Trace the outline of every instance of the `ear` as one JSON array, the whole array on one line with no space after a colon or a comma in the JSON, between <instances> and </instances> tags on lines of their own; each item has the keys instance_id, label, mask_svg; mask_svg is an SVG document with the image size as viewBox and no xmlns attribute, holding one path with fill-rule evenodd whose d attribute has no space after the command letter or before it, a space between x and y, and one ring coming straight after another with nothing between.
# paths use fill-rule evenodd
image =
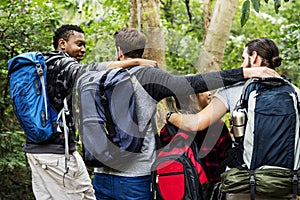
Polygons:
<instances>
[{"instance_id":1,"label":"ear","mask_svg":"<svg viewBox=\"0 0 300 200\"><path fill-rule=\"evenodd\" d=\"M251 56L253 60L251 61L253 65L257 66L261 66L262 61L262 57L258 55L256 51L253 51L253 52L252 56Z\"/></svg>"},{"instance_id":2,"label":"ear","mask_svg":"<svg viewBox=\"0 0 300 200\"><path fill-rule=\"evenodd\" d=\"M250 63L253 65L257 63L258 55L256 51L253 51L251 56L250 57Z\"/></svg>"},{"instance_id":3,"label":"ear","mask_svg":"<svg viewBox=\"0 0 300 200\"><path fill-rule=\"evenodd\" d=\"M58 44L58 50L60 50L64 51L66 48L66 41L63 39L59 39Z\"/></svg>"},{"instance_id":4,"label":"ear","mask_svg":"<svg viewBox=\"0 0 300 200\"><path fill-rule=\"evenodd\" d=\"M124 58L125 57L122 51L118 45L117 50L117 56L119 60L120 58L120 60Z\"/></svg>"}]
</instances>

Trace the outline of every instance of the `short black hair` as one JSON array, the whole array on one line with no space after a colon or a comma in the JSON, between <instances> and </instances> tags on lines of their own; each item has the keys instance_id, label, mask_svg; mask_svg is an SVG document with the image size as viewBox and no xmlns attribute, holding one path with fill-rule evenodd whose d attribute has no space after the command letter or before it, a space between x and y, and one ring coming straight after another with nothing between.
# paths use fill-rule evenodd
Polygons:
<instances>
[{"instance_id":1,"label":"short black hair","mask_svg":"<svg viewBox=\"0 0 300 200\"><path fill-rule=\"evenodd\" d=\"M73 31L79 32L84 34L84 32L80 27L76 25L66 24L67 25L63 25L60 27L55 31L55 35L53 37L53 43L54 49L57 49L58 47L58 43L59 39L63 39L67 41L70 35L73 34Z\"/></svg>"}]
</instances>

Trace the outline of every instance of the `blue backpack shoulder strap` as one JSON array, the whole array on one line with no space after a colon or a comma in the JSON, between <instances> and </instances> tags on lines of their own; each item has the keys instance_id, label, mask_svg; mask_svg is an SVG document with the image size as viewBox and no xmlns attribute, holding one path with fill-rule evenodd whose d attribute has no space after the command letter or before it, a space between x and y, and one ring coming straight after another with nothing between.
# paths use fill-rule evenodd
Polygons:
<instances>
[{"instance_id":1,"label":"blue backpack shoulder strap","mask_svg":"<svg viewBox=\"0 0 300 200\"><path fill-rule=\"evenodd\" d=\"M103 106L105 113L105 114L107 121L106 126L106 130L108 131L107 135L112 138L113 137L116 135L115 127L114 126L113 121L109 108L108 104L108 100L105 91L105 82L109 73L112 71L110 70L109 70L101 77L99 85L99 90L101 103Z\"/></svg>"}]
</instances>

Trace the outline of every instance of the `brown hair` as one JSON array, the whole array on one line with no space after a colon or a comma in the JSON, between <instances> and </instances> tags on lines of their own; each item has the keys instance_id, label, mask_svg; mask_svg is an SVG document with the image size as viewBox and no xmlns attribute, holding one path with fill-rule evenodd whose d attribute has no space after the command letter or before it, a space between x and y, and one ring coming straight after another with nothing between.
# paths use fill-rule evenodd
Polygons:
<instances>
[{"instance_id":1,"label":"brown hair","mask_svg":"<svg viewBox=\"0 0 300 200\"><path fill-rule=\"evenodd\" d=\"M254 50L255 51L256 51L258 55L262 57L263 59L262 66L266 66L273 69L280 66L283 59L279 56L279 50L275 42L270 39L266 38L261 38L250 41L244 46L247 47L248 47L248 54L251 56Z\"/></svg>"},{"instance_id":2,"label":"brown hair","mask_svg":"<svg viewBox=\"0 0 300 200\"><path fill-rule=\"evenodd\" d=\"M125 29L125 28L118 31L114 33L115 44L117 48L117 50L119 46L125 56L132 58L141 58L143 54L146 43L146 36L142 33L136 29L132 28L129 28Z\"/></svg>"}]
</instances>

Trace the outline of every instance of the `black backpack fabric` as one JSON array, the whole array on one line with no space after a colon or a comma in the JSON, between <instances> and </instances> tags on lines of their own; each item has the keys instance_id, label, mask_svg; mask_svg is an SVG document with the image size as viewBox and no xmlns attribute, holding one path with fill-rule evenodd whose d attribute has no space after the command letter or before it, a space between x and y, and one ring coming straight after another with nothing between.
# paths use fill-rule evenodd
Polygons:
<instances>
[{"instance_id":1,"label":"black backpack fabric","mask_svg":"<svg viewBox=\"0 0 300 200\"><path fill-rule=\"evenodd\" d=\"M223 174L222 181L222 192L241 192L240 188L248 188L243 192L251 191L251 199L255 198L255 193L270 196L286 195L290 194L297 195L298 175L300 164L299 118L299 101L294 87L287 80L280 78L269 78L259 79L255 78L247 81L243 89L243 93L239 102L235 109L238 113L233 116L245 117L242 120L233 118L232 121L239 122L245 122L237 125L233 123L235 130L235 135L243 135L235 138L235 150L233 160L230 165L233 169ZM247 181L245 187L242 187L242 180L237 188L236 181L242 179ZM242 134L237 132L242 130Z\"/></svg>"}]
</instances>

